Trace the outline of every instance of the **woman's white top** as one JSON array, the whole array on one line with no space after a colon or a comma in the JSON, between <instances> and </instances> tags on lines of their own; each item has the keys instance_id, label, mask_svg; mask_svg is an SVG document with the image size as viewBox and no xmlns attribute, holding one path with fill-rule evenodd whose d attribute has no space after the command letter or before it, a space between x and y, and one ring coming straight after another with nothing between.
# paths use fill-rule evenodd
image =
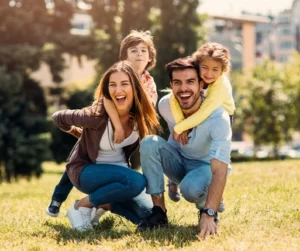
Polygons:
<instances>
[{"instance_id":1,"label":"woman's white top","mask_svg":"<svg viewBox=\"0 0 300 251\"><path fill-rule=\"evenodd\" d=\"M113 143L113 137L114 133L112 125L110 120L109 119L108 124L100 141L99 146L98 156L96 160L97 165L98 164L113 164L120 165L128 167L128 165L125 156L125 151L124 153L123 147L130 145L136 142L139 137L138 131L134 130L132 132L128 137L124 139L124 141L119 144L117 144Z\"/></svg>"}]
</instances>

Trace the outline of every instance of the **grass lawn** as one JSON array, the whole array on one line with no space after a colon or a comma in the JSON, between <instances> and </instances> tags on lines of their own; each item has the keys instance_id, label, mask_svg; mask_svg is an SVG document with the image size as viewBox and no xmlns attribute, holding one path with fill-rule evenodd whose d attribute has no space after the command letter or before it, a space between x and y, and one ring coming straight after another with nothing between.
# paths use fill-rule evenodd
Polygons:
<instances>
[{"instance_id":1,"label":"grass lawn","mask_svg":"<svg viewBox=\"0 0 300 251\"><path fill-rule=\"evenodd\" d=\"M101 224L96 230L83 233L78 233L71 228L65 212L74 200L84 196L74 188L66 202L62 205L61 214L58 218L51 218L45 214L45 209L51 198L52 192L59 179L64 168L63 164L57 167L54 163L44 163L46 173L39 179L34 179L29 182L23 180L16 184L0 184L0 250L132 250L252 250L300 250L300 160L288 160L290 161L266 162L257 162L233 164L233 171L229 176L225 192L226 211L222 214L217 236L203 241L197 240L197 211L194 205L181 200L178 204L167 200L168 215L171 226L167 229L163 229L141 233L135 233L135 226L128 221L118 216L108 213L101 220Z\"/></svg>"}]
</instances>

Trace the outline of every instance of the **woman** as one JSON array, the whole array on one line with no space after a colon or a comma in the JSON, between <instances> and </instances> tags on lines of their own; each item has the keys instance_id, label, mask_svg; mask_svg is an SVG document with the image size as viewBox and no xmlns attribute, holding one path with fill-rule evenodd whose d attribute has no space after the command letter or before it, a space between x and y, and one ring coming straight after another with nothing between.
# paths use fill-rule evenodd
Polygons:
<instances>
[{"instance_id":1,"label":"woman","mask_svg":"<svg viewBox=\"0 0 300 251\"><path fill-rule=\"evenodd\" d=\"M128 61L120 61L112 66L103 76L95 92L95 100L92 106L77 110L65 110L54 113L52 117L55 124L62 130L68 132L79 127L83 129L82 134L69 156L66 168L71 181L78 189L89 195L74 203L67 213L70 221L74 229L82 231L92 228L91 219L91 213L93 207L111 211L127 218L134 223L138 223L149 214L152 207L150 197L143 192L146 185L146 181L143 175L136 171L129 168L130 164L129 160L131 155L137 147L140 139L147 135L155 133L160 127L155 110L149 98L141 84L139 77ZM113 126L104 108L102 100L103 96L108 99L112 100L116 107L125 132L126 139L121 144L113 143Z\"/></svg>"}]
</instances>

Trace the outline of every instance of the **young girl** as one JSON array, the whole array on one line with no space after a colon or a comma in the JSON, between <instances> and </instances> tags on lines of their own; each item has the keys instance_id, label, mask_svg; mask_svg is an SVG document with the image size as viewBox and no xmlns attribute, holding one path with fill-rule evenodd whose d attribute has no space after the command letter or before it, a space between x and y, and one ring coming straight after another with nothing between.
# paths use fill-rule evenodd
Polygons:
<instances>
[{"instance_id":1,"label":"young girl","mask_svg":"<svg viewBox=\"0 0 300 251\"><path fill-rule=\"evenodd\" d=\"M149 31L136 31L134 30L122 40L120 49L119 58L121 60L127 60L131 63L138 73L140 77L148 97L150 98L153 105L155 106L158 98L156 89L156 85L148 70L155 66L156 60L156 50L153 43L153 39ZM65 201L73 186L66 172L65 171L60 181L55 188L52 196L52 200L45 212L50 216L55 217L59 215L61 204ZM114 143L121 143L125 137L124 129L120 121L118 113L115 106L111 100L104 98L104 106L114 126ZM101 210L93 210L92 215L92 225L98 225L100 216L102 215ZM78 138L81 136L81 128L73 127L68 133L69 133ZM136 158L134 153L134 155L132 159Z\"/></svg>"},{"instance_id":2,"label":"young girl","mask_svg":"<svg viewBox=\"0 0 300 251\"><path fill-rule=\"evenodd\" d=\"M195 64L199 66L200 76L203 82L208 86L207 88L206 97L203 103L195 114L185 119L178 103L173 95L170 100L171 104L171 109L177 125L174 127L173 138L181 144L188 144L188 131L201 123L217 108L222 105L226 109L232 120L232 116L235 110L235 106L232 94L232 88L228 79L224 74L230 70L230 57L228 49L222 45L217 43L206 43L199 48L193 55L193 60ZM177 185L171 181L168 182L170 198L174 197L174 194L178 194ZM218 210L222 211L221 206Z\"/></svg>"}]
</instances>

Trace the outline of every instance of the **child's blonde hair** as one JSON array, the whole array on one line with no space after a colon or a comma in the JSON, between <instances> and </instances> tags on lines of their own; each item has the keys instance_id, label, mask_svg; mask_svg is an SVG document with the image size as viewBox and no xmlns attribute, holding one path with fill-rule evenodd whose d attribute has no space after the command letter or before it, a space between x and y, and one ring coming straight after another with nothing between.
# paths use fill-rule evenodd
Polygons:
<instances>
[{"instance_id":1,"label":"child's blonde hair","mask_svg":"<svg viewBox=\"0 0 300 251\"><path fill-rule=\"evenodd\" d=\"M140 43L144 43L148 46L150 62L146 65L145 70L148 70L154 67L156 63L156 50L154 46L153 39L153 38L150 31L142 31L132 30L129 35L128 35L123 39L121 43L119 56L119 60L127 60L128 56L127 54L127 50L131 47L138 45Z\"/></svg>"},{"instance_id":2,"label":"child's blonde hair","mask_svg":"<svg viewBox=\"0 0 300 251\"><path fill-rule=\"evenodd\" d=\"M230 60L230 54L228 48L227 48L221 44L217 43L207 43L203 45L191 56L193 57L193 61L199 66L203 60L205 58L209 57L221 63L222 65L222 71L225 72L229 72L231 67Z\"/></svg>"}]
</instances>

